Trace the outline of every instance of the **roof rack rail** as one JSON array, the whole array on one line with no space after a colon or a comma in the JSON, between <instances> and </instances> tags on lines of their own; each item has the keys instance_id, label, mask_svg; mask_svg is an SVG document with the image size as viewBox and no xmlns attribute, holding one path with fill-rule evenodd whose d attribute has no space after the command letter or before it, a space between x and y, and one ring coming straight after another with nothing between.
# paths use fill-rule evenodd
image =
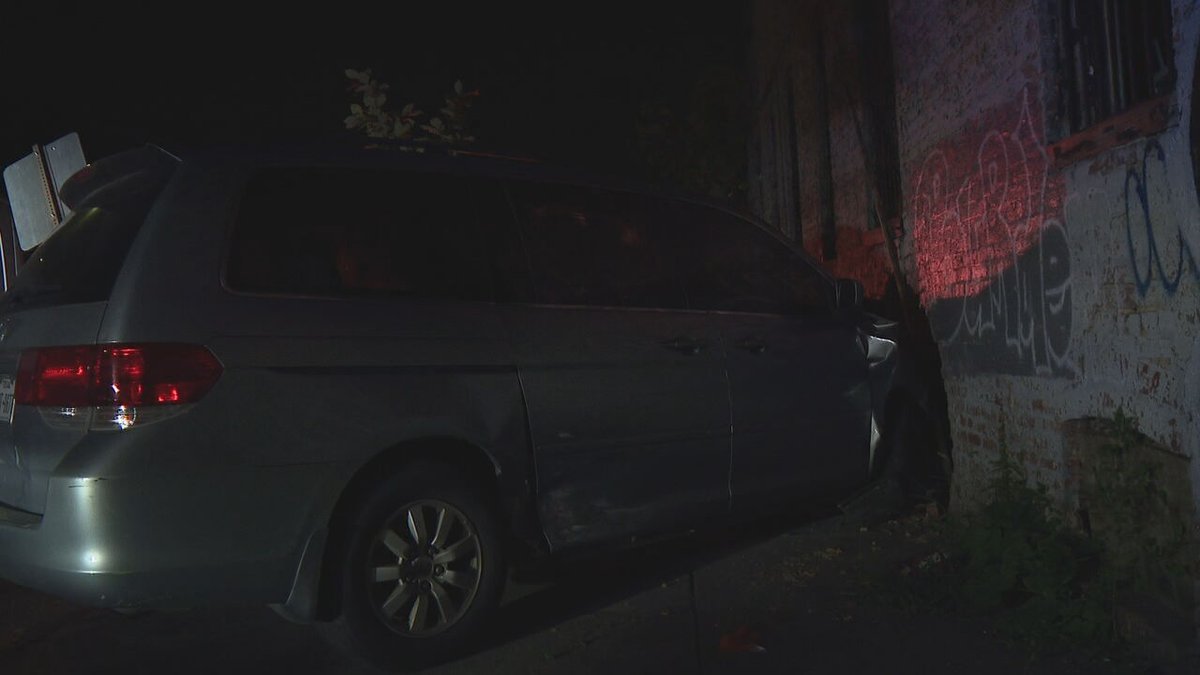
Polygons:
<instances>
[{"instance_id":1,"label":"roof rack rail","mask_svg":"<svg viewBox=\"0 0 1200 675\"><path fill-rule=\"evenodd\" d=\"M505 160L537 164L544 162L540 159L494 152L478 150L460 149L449 149L449 155L454 156L475 157Z\"/></svg>"},{"instance_id":2,"label":"roof rack rail","mask_svg":"<svg viewBox=\"0 0 1200 675\"><path fill-rule=\"evenodd\" d=\"M453 157L470 157L503 160L534 164L542 164L544 160L518 154L514 154L497 149L479 149L458 147L438 142L410 141L398 141L383 139L370 139L362 148L368 150L392 150L404 152L442 154Z\"/></svg>"}]
</instances>

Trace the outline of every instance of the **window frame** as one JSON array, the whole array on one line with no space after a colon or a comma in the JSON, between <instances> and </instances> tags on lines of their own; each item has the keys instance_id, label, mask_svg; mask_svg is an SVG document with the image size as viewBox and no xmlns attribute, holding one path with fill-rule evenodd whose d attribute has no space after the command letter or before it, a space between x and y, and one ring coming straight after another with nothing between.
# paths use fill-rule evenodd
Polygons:
<instances>
[{"instance_id":1,"label":"window frame","mask_svg":"<svg viewBox=\"0 0 1200 675\"><path fill-rule=\"evenodd\" d=\"M535 257L530 240L530 233L513 188L517 186L545 186L564 189L588 191L625 198L643 200L657 209L662 200L655 196L634 190L587 183L548 179L539 177L503 178L504 185L512 211L512 219L518 232L528 265L528 299L524 304L551 307L566 307L605 310L667 312L689 311L687 305L688 299L684 282L674 265L664 253L664 233L653 212L646 214L648 223L645 233L650 253L669 277L678 291L680 300L677 307L591 302L557 302L544 296L542 286L544 272L539 269L541 263Z\"/></svg>"},{"instance_id":2,"label":"window frame","mask_svg":"<svg viewBox=\"0 0 1200 675\"><path fill-rule=\"evenodd\" d=\"M1125 85L1125 78L1133 60L1122 37L1127 33L1116 24L1105 24L1104 19L1088 16L1089 25L1080 29L1066 25L1066 12L1082 3L1099 3L1106 8L1116 7L1127 0L1046 0L1043 6L1043 25L1046 29L1044 64L1047 72L1045 101L1047 141L1057 167L1066 166L1137 139L1154 135L1166 129L1172 119L1178 80L1175 55L1173 6L1169 0L1129 0L1129 11L1147 15L1155 10L1149 3L1162 3L1157 9L1162 25L1163 64L1167 69L1165 80L1157 91L1151 73L1142 74L1149 81ZM1091 78L1095 73L1096 81L1120 79L1118 86L1145 86L1150 90L1144 95L1107 93L1099 89L1089 92L1080 88L1081 78ZM1092 118L1085 110L1088 100L1110 99ZM1103 60L1104 68L1084 74L1082 68L1098 59ZM1103 45L1081 53L1088 38ZM1143 30L1145 46L1153 45L1156 37ZM1138 54L1148 59L1150 54Z\"/></svg>"},{"instance_id":3,"label":"window frame","mask_svg":"<svg viewBox=\"0 0 1200 675\"><path fill-rule=\"evenodd\" d=\"M491 305L502 303L527 301L530 295L526 253L512 212L503 178L489 175L415 166L366 163L333 164L316 161L302 164L285 164L268 163L239 167L239 176L233 188L233 196L228 207L221 247L219 286L225 292L237 296L328 301L480 304ZM496 290L500 288L494 268L489 270L491 299L433 297L422 294L406 295L398 293L312 293L303 291L242 289L230 281L234 262L234 248L239 219L244 205L248 187L258 178L269 172L300 172L355 172L434 175L467 181L482 181L492 183L503 209L505 233L520 259L519 269L513 271L509 298L497 297ZM479 213L475 211L475 226L480 226ZM467 186L463 191L470 193L473 186Z\"/></svg>"},{"instance_id":4,"label":"window frame","mask_svg":"<svg viewBox=\"0 0 1200 675\"><path fill-rule=\"evenodd\" d=\"M726 208L698 201L674 198L662 200L662 208L693 209L713 214L715 222L710 226L717 227L724 226L733 238L758 238L776 254L798 266L818 282L820 294L825 300L820 312L767 312L744 310L698 307L693 299L694 294L690 271L682 270L672 261L675 272L683 284L688 297L688 308L693 311L713 313L801 318L832 318L836 313L834 282L833 276L797 244L785 238L771 226ZM667 230L665 236L672 240L687 236L679 223L670 223L663 228Z\"/></svg>"}]
</instances>

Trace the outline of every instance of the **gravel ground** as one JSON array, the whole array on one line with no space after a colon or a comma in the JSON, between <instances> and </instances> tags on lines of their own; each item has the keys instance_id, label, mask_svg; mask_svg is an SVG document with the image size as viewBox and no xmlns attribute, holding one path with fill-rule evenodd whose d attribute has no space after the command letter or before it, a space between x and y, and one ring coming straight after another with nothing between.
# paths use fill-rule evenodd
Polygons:
<instances>
[{"instance_id":1,"label":"gravel ground","mask_svg":"<svg viewBox=\"0 0 1200 675\"><path fill-rule=\"evenodd\" d=\"M511 585L497 626L477 652L428 672L445 674L572 673L1004 673L1196 673L1186 665L1156 666L1136 659L1110 660L1080 651L1031 656L1025 648L1003 642L985 616L970 619L898 607L880 592L880 582L937 552L928 527L936 513L918 513L910 517L869 526L847 516L773 522L723 530L576 563L538 582ZM126 615L78 607L0 582L0 673L7 675L54 673L376 673L330 648L307 626L289 624L264 607L222 607Z\"/></svg>"}]
</instances>

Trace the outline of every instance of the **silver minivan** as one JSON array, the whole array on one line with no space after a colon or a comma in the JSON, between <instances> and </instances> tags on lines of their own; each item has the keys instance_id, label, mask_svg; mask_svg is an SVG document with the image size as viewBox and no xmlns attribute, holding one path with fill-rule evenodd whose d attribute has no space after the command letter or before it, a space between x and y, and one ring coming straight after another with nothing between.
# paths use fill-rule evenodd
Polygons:
<instances>
[{"instance_id":1,"label":"silver minivan","mask_svg":"<svg viewBox=\"0 0 1200 675\"><path fill-rule=\"evenodd\" d=\"M927 393L901 355L896 325L861 310L861 285L831 278L807 257L752 221L723 209L513 159L380 146L279 151L210 151L181 159L150 146L92 163L61 189L74 214L32 256L0 303L0 577L88 604L114 608L167 607L226 601L267 603L294 621L315 621L376 663L401 668L450 658L480 631L499 600L509 567L579 549L775 509L798 500L839 500L886 474L911 490L928 487L940 467L924 442Z\"/></svg>"}]
</instances>

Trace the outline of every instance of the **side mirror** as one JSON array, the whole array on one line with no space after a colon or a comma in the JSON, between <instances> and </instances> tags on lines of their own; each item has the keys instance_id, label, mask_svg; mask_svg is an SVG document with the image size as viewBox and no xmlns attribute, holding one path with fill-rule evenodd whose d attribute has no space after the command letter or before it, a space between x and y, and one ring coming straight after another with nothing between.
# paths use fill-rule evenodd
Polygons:
<instances>
[{"instance_id":1,"label":"side mirror","mask_svg":"<svg viewBox=\"0 0 1200 675\"><path fill-rule=\"evenodd\" d=\"M842 278L835 281L835 300L837 309L844 309L860 307L862 304L864 296L864 287L858 280Z\"/></svg>"}]
</instances>

